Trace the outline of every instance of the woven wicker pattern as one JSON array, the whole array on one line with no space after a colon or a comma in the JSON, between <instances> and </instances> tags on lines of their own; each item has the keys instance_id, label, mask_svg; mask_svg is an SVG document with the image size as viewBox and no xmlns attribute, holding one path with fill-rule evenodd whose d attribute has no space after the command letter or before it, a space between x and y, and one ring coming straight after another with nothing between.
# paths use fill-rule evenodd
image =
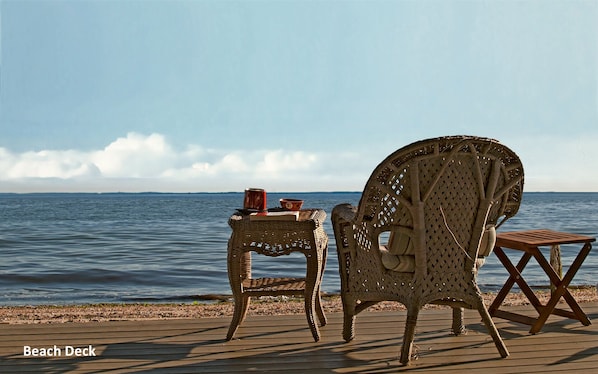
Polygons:
<instances>
[{"instance_id":1,"label":"woven wicker pattern","mask_svg":"<svg viewBox=\"0 0 598 374\"><path fill-rule=\"evenodd\" d=\"M409 363L418 313L422 306L429 303L441 303L455 306L453 328L456 334L463 332L461 307L478 309L496 344L501 356L506 357L508 353L483 303L476 281L475 261L486 224L498 226L517 212L522 197L523 181L523 167L517 155L496 140L467 136L452 136L421 141L402 148L389 156L374 170L365 187L358 208L343 203L334 208L332 218L339 258L343 302L345 317L343 332L346 341L354 338L354 317L367 307L384 300L393 300L403 303L408 308L408 318L400 361ZM394 235L407 235L412 243L415 260L415 272L403 273L386 269L381 262L380 235L390 232Z\"/></svg>"},{"instance_id":2,"label":"woven wicker pattern","mask_svg":"<svg viewBox=\"0 0 598 374\"><path fill-rule=\"evenodd\" d=\"M233 231L228 243L228 270L229 280L235 301L235 310L227 336L227 340L232 339L238 327L244 319L252 297L276 295L291 295L304 296L307 319L315 341L320 340L319 330L314 318L314 312L323 327L327 322L321 305L320 294L321 284L327 253L328 238L322 226L327 214L321 209L308 209L300 212L298 221L275 220L251 221L247 215L235 214L230 217L229 224ZM306 258L306 278L251 278L251 252L272 257L288 255L294 252L302 253Z\"/></svg>"}]
</instances>

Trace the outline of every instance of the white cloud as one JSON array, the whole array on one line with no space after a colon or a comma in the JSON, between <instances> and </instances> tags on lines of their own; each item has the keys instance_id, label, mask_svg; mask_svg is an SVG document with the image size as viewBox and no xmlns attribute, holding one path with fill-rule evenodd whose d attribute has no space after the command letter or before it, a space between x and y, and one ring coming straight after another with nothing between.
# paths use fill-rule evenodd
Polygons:
<instances>
[{"instance_id":1,"label":"white cloud","mask_svg":"<svg viewBox=\"0 0 598 374\"><path fill-rule=\"evenodd\" d=\"M190 145L181 150L175 149L162 134L146 135L132 132L117 139L102 149L85 152L74 150L46 150L38 152L14 153L5 148L0 148L0 192L63 191L101 192L106 191L229 191L242 190L249 186L262 186L271 190L301 191L306 190L328 190L326 183L341 178L330 178L323 164L328 158L320 154L299 151L274 149L238 150L231 151L207 149L197 145ZM346 172L338 168L333 168L342 176Z\"/></svg>"},{"instance_id":2,"label":"white cloud","mask_svg":"<svg viewBox=\"0 0 598 374\"><path fill-rule=\"evenodd\" d=\"M100 172L96 166L88 160L85 154L77 151L50 151L28 152L20 154L12 154L7 149L0 148L0 179L45 178L67 178L98 175Z\"/></svg>"},{"instance_id":3,"label":"white cloud","mask_svg":"<svg viewBox=\"0 0 598 374\"><path fill-rule=\"evenodd\" d=\"M311 168L317 163L318 159L316 155L298 151L298 152L287 153L281 150L267 152L258 164L258 170L262 173L276 177L288 177L286 173L307 170Z\"/></svg>"},{"instance_id":4,"label":"white cloud","mask_svg":"<svg viewBox=\"0 0 598 374\"><path fill-rule=\"evenodd\" d=\"M163 135L157 134L152 134L147 136L136 133L129 133L126 138L119 138L100 151L92 152L89 156L94 165L101 171L101 175L105 177L154 177L158 176L167 168L174 163L179 156L175 152L166 141Z\"/></svg>"},{"instance_id":5,"label":"white cloud","mask_svg":"<svg viewBox=\"0 0 598 374\"><path fill-rule=\"evenodd\" d=\"M221 150L205 148L199 145L191 144L182 149L175 149L162 134L130 133L115 140L102 149L88 151L72 150L47 150L32 152L15 153L0 146L0 192L132 192L149 191L172 192L196 192L241 191L248 187L262 187L270 191L299 191L362 190L372 170L391 150L369 148L347 152L329 151L315 152L275 149ZM598 176L595 172L595 148L598 138L593 136L564 139L541 135L532 139L520 137L501 140L520 155L525 166L525 191L598 191Z\"/></svg>"}]
</instances>

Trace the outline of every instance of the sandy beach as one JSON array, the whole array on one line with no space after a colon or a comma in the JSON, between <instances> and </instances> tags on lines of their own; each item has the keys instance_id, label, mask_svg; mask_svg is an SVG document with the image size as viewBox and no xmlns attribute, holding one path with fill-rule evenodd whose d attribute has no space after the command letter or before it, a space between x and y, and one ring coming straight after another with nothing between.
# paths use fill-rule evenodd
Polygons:
<instances>
[{"instance_id":1,"label":"sandy beach","mask_svg":"<svg viewBox=\"0 0 598 374\"><path fill-rule=\"evenodd\" d=\"M232 316L234 305L230 299L226 299L210 304L197 303L183 304L110 304L59 306L46 305L42 306L10 306L0 307L0 324L31 324L110 321L206 318ZM269 315L304 314L304 304L302 298L274 297L265 297L252 301L247 315ZM576 300L581 303L598 301L598 295L595 287L583 287L570 290ZM322 297L322 304L326 313L342 312L342 304L339 295L332 295ZM503 305L517 305L528 304L527 299L521 293L510 293ZM368 310L401 310L405 308L401 305L393 302L382 302ZM549 291L537 291L539 299L545 303L549 296ZM484 298L488 306L495 297L495 293L485 293ZM427 306L432 309L438 306Z\"/></svg>"}]
</instances>

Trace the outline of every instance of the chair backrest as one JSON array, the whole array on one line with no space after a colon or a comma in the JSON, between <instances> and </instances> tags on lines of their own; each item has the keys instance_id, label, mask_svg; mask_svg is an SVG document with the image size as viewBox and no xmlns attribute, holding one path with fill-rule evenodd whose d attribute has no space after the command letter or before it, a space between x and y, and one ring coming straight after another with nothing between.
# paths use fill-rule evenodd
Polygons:
<instances>
[{"instance_id":1,"label":"chair backrest","mask_svg":"<svg viewBox=\"0 0 598 374\"><path fill-rule=\"evenodd\" d=\"M470 271L473 267L486 225L499 225L518 212L523 190L523 166L517 155L507 147L492 139L469 136L450 136L419 141L398 150L386 158L373 172L364 189L355 219L356 240L369 251L378 247L380 234L388 232L409 237L410 249L415 257L415 277L426 277L429 273L459 271Z\"/></svg>"}]
</instances>

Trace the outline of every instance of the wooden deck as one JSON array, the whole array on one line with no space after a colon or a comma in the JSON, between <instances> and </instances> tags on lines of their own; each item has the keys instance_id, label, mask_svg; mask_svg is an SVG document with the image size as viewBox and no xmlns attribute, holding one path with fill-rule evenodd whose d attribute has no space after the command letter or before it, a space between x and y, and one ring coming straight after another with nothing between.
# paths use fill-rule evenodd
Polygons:
<instances>
[{"instance_id":1,"label":"wooden deck","mask_svg":"<svg viewBox=\"0 0 598 374\"><path fill-rule=\"evenodd\" d=\"M592 372L598 365L598 323L583 327L579 322L552 315L539 335L529 335L527 326L499 319L494 319L511 354L502 360L475 311L466 311L469 333L459 337L448 335L451 319L450 310L422 310L415 342L420 357L407 367L401 366L397 360L404 326L405 312L365 312L358 317L356 340L346 344L341 337L342 314L329 314L329 324L321 329L322 337L320 342L314 344L304 316L248 316L233 341L225 342L230 317L187 320L177 320L76 323L40 325L14 325L0 324L0 373L15 373L191 373L277 372L286 373L386 373L402 371L460 373L470 369L482 370L486 373L549 373ZM24 357L24 346L51 347L61 348L62 357ZM95 347L95 357L66 357L65 346L84 347ZM598 303L586 303L581 306L592 320L598 320ZM516 307L513 311L530 311L525 307Z\"/></svg>"}]
</instances>

